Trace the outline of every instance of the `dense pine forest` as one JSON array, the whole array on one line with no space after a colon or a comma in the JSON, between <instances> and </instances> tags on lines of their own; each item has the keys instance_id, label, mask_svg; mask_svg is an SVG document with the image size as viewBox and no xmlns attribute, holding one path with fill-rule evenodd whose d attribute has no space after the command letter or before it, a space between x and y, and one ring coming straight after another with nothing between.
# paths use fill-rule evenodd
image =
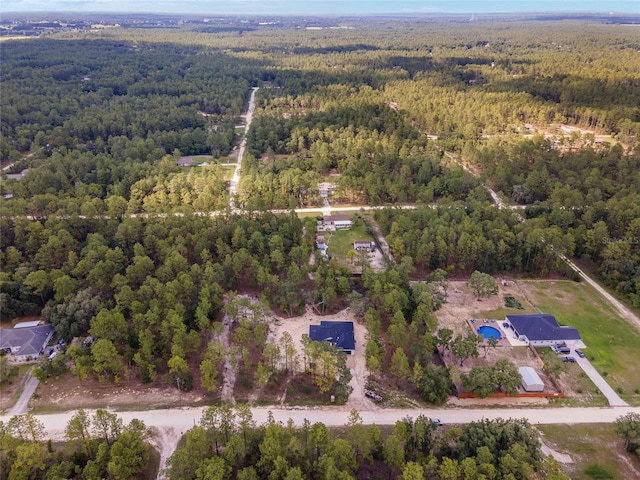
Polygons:
<instances>
[{"instance_id":1,"label":"dense pine forest","mask_svg":"<svg viewBox=\"0 0 640 480\"><path fill-rule=\"evenodd\" d=\"M446 343L434 317L446 294L446 277L468 278L473 271L534 277L571 275L556 254L575 257L629 304L640 305L640 30L595 22L446 22L369 19L316 29L263 26L224 28L185 26L162 29L111 28L2 41L0 159L2 163L0 235L0 314L4 320L37 313L55 326L57 339L90 338L89 346L74 345L53 361L41 362L37 374L42 378L67 374L103 382L132 381L200 391L219 401L223 355L219 337L223 315L233 317L233 343L243 381L264 387L295 374L307 378L314 391L347 401L349 376L343 359L319 345L267 344L268 311L295 317L310 307L324 314L350 307L368 326L367 367L376 374L390 364L388 375L430 404L441 404L453 390L447 369L437 363L437 346ZM226 433L204 424L187 434L186 445L171 458L170 478L338 478L350 478L369 467L387 478L460 478L463 470L472 478L555 478L528 440L530 426L519 423L470 425L446 438L435 435L433 426L408 419L384 437L354 420L345 438L334 438L318 424L297 430L275 423ZM352 218L362 229L378 224L396 261L382 272L365 267L357 279L346 266L315 253L316 217L298 217L293 209L322 205L319 182L333 182L332 203L389 207ZM147 455L145 428L119 425L113 444L78 438L75 452L58 467L68 476L73 462L101 475L121 467L105 461L108 449L129 441ZM228 165L238 161L239 128L252 87L259 87L234 209L230 207ZM473 443L474 428L497 440L487 450ZM485 184L518 210L495 208ZM178 166L184 156L207 159L199 166ZM298 348L304 365L290 361ZM76 478L95 478L76 467ZM11 374L3 367L1 382Z\"/></svg>"}]
</instances>

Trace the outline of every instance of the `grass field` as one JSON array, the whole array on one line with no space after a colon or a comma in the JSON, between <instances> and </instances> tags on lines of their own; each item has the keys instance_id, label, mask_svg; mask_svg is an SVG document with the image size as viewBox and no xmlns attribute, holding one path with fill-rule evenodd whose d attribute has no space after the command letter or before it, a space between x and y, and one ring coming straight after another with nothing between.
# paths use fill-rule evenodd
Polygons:
<instances>
[{"instance_id":1,"label":"grass field","mask_svg":"<svg viewBox=\"0 0 640 480\"><path fill-rule=\"evenodd\" d=\"M521 281L521 286L526 290L531 301L543 312L554 315L560 324L577 328L584 342L588 346L584 350L585 355L612 387L628 402L633 405L640 405L640 371L637 367L640 356L640 332L618 315L595 290L586 284L569 281Z\"/></svg>"},{"instance_id":2,"label":"grass field","mask_svg":"<svg viewBox=\"0 0 640 480\"><path fill-rule=\"evenodd\" d=\"M535 427L544 434L543 441L550 447L562 453L569 454L574 463L563 465L563 470L574 480L606 480L624 480L638 477L638 472L640 468L640 460L625 452L623 440L616 436L612 424L578 424L569 426L563 425L539 425Z\"/></svg>"},{"instance_id":3,"label":"grass field","mask_svg":"<svg viewBox=\"0 0 640 480\"><path fill-rule=\"evenodd\" d=\"M365 232L365 226L353 227L347 230L343 230L337 231L331 234L328 243L329 252L332 257L336 258L340 261L350 261L347 255L350 250L353 250L353 242L358 240L369 241L374 241L373 236ZM356 259L354 256L354 263Z\"/></svg>"}]
</instances>

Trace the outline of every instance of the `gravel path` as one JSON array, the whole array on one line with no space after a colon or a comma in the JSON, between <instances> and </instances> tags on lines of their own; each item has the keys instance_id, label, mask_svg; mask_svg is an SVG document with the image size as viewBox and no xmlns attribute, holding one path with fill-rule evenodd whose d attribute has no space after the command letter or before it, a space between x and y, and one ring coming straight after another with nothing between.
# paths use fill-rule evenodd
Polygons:
<instances>
[{"instance_id":1,"label":"gravel path","mask_svg":"<svg viewBox=\"0 0 640 480\"><path fill-rule=\"evenodd\" d=\"M24 383L24 388L18 400L14 406L7 411L7 415L11 416L24 414L28 412L28 403L39 384L39 380L35 377L32 376L32 368L25 374Z\"/></svg>"}]
</instances>

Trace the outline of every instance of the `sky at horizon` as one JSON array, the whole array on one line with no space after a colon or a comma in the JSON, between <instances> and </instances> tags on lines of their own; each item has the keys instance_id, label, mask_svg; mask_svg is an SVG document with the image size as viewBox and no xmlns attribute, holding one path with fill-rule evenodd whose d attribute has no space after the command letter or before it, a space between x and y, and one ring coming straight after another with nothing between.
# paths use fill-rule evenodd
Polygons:
<instances>
[{"instance_id":1,"label":"sky at horizon","mask_svg":"<svg viewBox=\"0 0 640 480\"><path fill-rule=\"evenodd\" d=\"M640 14L640 0L440 0L179 0L1 0L0 5L0 12L87 12L142 13L156 14L160 13L226 15L342 15L421 14L455 13L459 14L504 13L532 12L545 13L561 12L566 13L625 13Z\"/></svg>"}]
</instances>

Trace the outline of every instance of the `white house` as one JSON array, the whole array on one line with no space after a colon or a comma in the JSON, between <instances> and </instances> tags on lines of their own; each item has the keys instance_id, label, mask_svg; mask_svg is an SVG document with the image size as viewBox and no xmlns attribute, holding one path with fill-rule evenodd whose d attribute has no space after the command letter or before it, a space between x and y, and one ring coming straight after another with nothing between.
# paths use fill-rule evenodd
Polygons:
<instances>
[{"instance_id":1,"label":"white house","mask_svg":"<svg viewBox=\"0 0 640 480\"><path fill-rule=\"evenodd\" d=\"M351 218L347 215L328 215L323 218L322 224L325 228L334 229L349 228L352 226L352 222Z\"/></svg>"},{"instance_id":2,"label":"white house","mask_svg":"<svg viewBox=\"0 0 640 480\"><path fill-rule=\"evenodd\" d=\"M581 342L581 336L576 328L565 326L560 326L553 315L545 314L516 314L514 315L506 315L503 328L512 330L514 338L528 343L533 346L556 346L565 344L568 341Z\"/></svg>"}]
</instances>

